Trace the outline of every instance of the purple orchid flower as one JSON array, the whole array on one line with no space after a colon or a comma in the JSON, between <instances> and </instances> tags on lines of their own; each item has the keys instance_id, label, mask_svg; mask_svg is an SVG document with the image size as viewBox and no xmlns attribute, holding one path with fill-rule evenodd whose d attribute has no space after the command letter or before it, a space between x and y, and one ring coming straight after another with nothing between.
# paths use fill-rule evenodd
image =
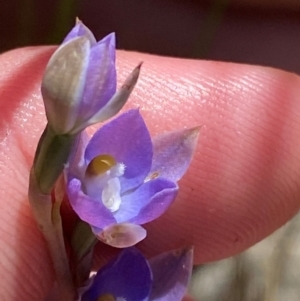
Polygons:
<instances>
[{"instance_id":1,"label":"purple orchid flower","mask_svg":"<svg viewBox=\"0 0 300 301\"><path fill-rule=\"evenodd\" d=\"M199 129L195 128L168 133L155 137L152 141L147 128L138 110L130 110L106 124L96 132L89 142L85 140L71 159L67 171L67 192L72 207L81 219L91 225L93 231L101 241L115 247L130 247L146 237L146 230L140 226L155 219L165 212L174 200L178 191L177 182L186 171L191 161L197 142Z\"/></svg>"},{"instance_id":2,"label":"purple orchid flower","mask_svg":"<svg viewBox=\"0 0 300 301\"><path fill-rule=\"evenodd\" d=\"M52 130L57 134L74 134L78 133L88 126L92 124L104 121L116 114L124 105L137 81L140 69L140 65L134 69L118 92L116 92L115 44L115 37L114 33L110 34L98 42L90 30L81 22L78 20L76 25L67 36L60 47L59 46L50 59L45 72L42 83L42 92L47 118Z\"/></svg>"},{"instance_id":3,"label":"purple orchid flower","mask_svg":"<svg viewBox=\"0 0 300 301\"><path fill-rule=\"evenodd\" d=\"M161 254L147 261L137 249L133 248L127 248L120 253L119 256L98 271L90 286L82 295L81 301L122 301L126 300L135 301L181 301L186 291L186 288L190 278L192 269L193 254L192 249L185 249L177 250Z\"/></svg>"}]
</instances>

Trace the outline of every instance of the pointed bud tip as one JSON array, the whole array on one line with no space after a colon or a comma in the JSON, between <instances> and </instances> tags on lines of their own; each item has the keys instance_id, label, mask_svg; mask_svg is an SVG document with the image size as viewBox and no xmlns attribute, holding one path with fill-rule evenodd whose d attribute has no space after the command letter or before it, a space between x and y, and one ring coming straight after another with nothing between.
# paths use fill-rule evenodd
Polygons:
<instances>
[{"instance_id":1,"label":"pointed bud tip","mask_svg":"<svg viewBox=\"0 0 300 301\"><path fill-rule=\"evenodd\" d=\"M133 81L136 82L140 74L141 68L143 64L143 61L141 61L133 70L131 74L132 76Z\"/></svg>"},{"instance_id":2,"label":"pointed bud tip","mask_svg":"<svg viewBox=\"0 0 300 301\"><path fill-rule=\"evenodd\" d=\"M115 32L112 32L110 33L103 39L107 38L111 40L115 41L116 36Z\"/></svg>"},{"instance_id":3,"label":"pointed bud tip","mask_svg":"<svg viewBox=\"0 0 300 301\"><path fill-rule=\"evenodd\" d=\"M174 250L174 255L177 257L182 257L186 258L189 257L193 257L193 252L194 248L191 244L190 246L187 246L180 249Z\"/></svg>"},{"instance_id":4,"label":"pointed bud tip","mask_svg":"<svg viewBox=\"0 0 300 301\"><path fill-rule=\"evenodd\" d=\"M140 74L141 67L143 63L144 62L140 62L132 71L126 79L124 83L121 87L121 90L124 90L129 92L130 94L133 89L135 85L136 84Z\"/></svg>"},{"instance_id":5,"label":"pointed bud tip","mask_svg":"<svg viewBox=\"0 0 300 301\"><path fill-rule=\"evenodd\" d=\"M105 44L107 48L108 46L109 48L112 47L115 51L116 43L116 37L115 32L110 32L112 33L107 34L104 38L100 40L97 44Z\"/></svg>"},{"instance_id":6,"label":"pointed bud tip","mask_svg":"<svg viewBox=\"0 0 300 301\"><path fill-rule=\"evenodd\" d=\"M75 21L75 25L82 24L82 22L79 18L79 17L76 16Z\"/></svg>"},{"instance_id":7,"label":"pointed bud tip","mask_svg":"<svg viewBox=\"0 0 300 301\"><path fill-rule=\"evenodd\" d=\"M197 126L192 128L186 129L185 135L185 139L190 140L188 141L193 141L197 142L197 141L199 137L200 130L202 126Z\"/></svg>"},{"instance_id":8,"label":"pointed bud tip","mask_svg":"<svg viewBox=\"0 0 300 301\"><path fill-rule=\"evenodd\" d=\"M143 64L143 61L141 61L132 71L130 75L131 77L132 75L132 79L130 79L136 82L140 74L140 71Z\"/></svg>"},{"instance_id":9,"label":"pointed bud tip","mask_svg":"<svg viewBox=\"0 0 300 301\"><path fill-rule=\"evenodd\" d=\"M136 69L139 69L140 70L144 62L142 60L136 67Z\"/></svg>"},{"instance_id":10,"label":"pointed bud tip","mask_svg":"<svg viewBox=\"0 0 300 301\"><path fill-rule=\"evenodd\" d=\"M198 135L202 127L201 125L194 127L189 129L190 134L193 135Z\"/></svg>"},{"instance_id":11,"label":"pointed bud tip","mask_svg":"<svg viewBox=\"0 0 300 301\"><path fill-rule=\"evenodd\" d=\"M182 264L189 270L191 270L193 265L193 246L188 246L181 249L175 250L174 251L174 257L179 261L177 262Z\"/></svg>"},{"instance_id":12,"label":"pointed bud tip","mask_svg":"<svg viewBox=\"0 0 300 301\"><path fill-rule=\"evenodd\" d=\"M134 81L136 82L138 79L140 74L141 68L143 64L143 61L141 61L133 70L131 73L131 75Z\"/></svg>"}]
</instances>

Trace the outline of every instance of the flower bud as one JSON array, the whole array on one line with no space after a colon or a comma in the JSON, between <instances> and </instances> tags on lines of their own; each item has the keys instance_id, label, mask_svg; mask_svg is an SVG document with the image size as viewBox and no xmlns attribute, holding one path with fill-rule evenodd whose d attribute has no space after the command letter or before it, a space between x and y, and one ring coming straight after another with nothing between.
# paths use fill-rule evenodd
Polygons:
<instances>
[{"instance_id":1,"label":"flower bud","mask_svg":"<svg viewBox=\"0 0 300 301\"><path fill-rule=\"evenodd\" d=\"M140 71L136 68L126 81L126 89L129 93L124 93L116 92L115 46L115 37L114 33L110 34L103 39L97 42L90 30L79 21L67 36L60 47L53 54L48 63L43 79L41 89L48 121L50 126L56 134L75 134L81 131L89 125L108 119L117 113L123 106L127 100L137 80Z\"/></svg>"}]
</instances>

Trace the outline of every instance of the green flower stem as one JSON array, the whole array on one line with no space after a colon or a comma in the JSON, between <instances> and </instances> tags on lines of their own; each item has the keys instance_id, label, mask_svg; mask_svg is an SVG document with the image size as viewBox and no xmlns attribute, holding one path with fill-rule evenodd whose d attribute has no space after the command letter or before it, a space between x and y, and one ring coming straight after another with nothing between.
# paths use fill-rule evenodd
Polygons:
<instances>
[{"instance_id":1,"label":"green flower stem","mask_svg":"<svg viewBox=\"0 0 300 301\"><path fill-rule=\"evenodd\" d=\"M37 183L35 175L33 170L31 170L29 188L29 200L33 213L38 225L46 240L53 264L60 293L61 301L72 301L76 300L76 290L73 283L72 277L68 263L68 259L65 248L62 229L61 219L59 211L60 207L60 202L55 202L52 204L51 196L40 192Z\"/></svg>"},{"instance_id":2,"label":"green flower stem","mask_svg":"<svg viewBox=\"0 0 300 301\"><path fill-rule=\"evenodd\" d=\"M90 225L83 221L79 220L76 225L73 232L71 240L72 255L71 266L73 273L75 282L78 286L82 286L89 277L90 271L91 270L94 248L98 240L92 231Z\"/></svg>"},{"instance_id":3,"label":"green flower stem","mask_svg":"<svg viewBox=\"0 0 300 301\"><path fill-rule=\"evenodd\" d=\"M98 240L92 231L90 225L83 221L79 221L76 226L73 233L71 242L72 248L72 249L76 255L76 260L79 262L92 248Z\"/></svg>"},{"instance_id":4,"label":"green flower stem","mask_svg":"<svg viewBox=\"0 0 300 301\"><path fill-rule=\"evenodd\" d=\"M71 150L77 139L78 135L59 135L55 134L49 125L47 125L38 145L32 169L30 173L29 192L29 200L33 213L38 225L46 240L53 264L60 293L61 301L72 301L76 300L77 295L69 265L69 262L65 247L60 211L61 200L58 193L53 200L51 196L54 186L62 172L69 156ZM55 200L58 195L59 199Z\"/></svg>"},{"instance_id":5,"label":"green flower stem","mask_svg":"<svg viewBox=\"0 0 300 301\"><path fill-rule=\"evenodd\" d=\"M68 159L71 149L74 145L79 135L73 135L63 134L59 135L53 132L52 128L48 125L47 125L40 139L36 152L33 167L35 174L38 187L41 192L45 194L50 194L53 188L55 183L62 172L64 168L64 166Z\"/></svg>"}]
</instances>

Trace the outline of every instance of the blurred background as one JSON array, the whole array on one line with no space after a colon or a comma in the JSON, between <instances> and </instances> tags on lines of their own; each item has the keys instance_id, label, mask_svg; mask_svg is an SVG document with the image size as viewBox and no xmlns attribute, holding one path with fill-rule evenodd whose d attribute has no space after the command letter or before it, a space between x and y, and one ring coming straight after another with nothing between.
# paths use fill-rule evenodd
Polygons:
<instances>
[{"instance_id":1,"label":"blurred background","mask_svg":"<svg viewBox=\"0 0 300 301\"><path fill-rule=\"evenodd\" d=\"M300 62L299 58L300 48L300 0L180 0L52 0L0 0L0 51L28 45L51 44L59 44L64 36L73 25L76 15L95 33L97 40L113 30L117 33L118 48L171 56L208 59L266 65L300 73Z\"/></svg>"},{"instance_id":2,"label":"blurred background","mask_svg":"<svg viewBox=\"0 0 300 301\"><path fill-rule=\"evenodd\" d=\"M298 215L283 227L261 242L241 253L233 257L216 262L202 265L195 268L189 290L191 295L198 301L300 301L300 216Z\"/></svg>"},{"instance_id":3,"label":"blurred background","mask_svg":"<svg viewBox=\"0 0 300 301\"><path fill-rule=\"evenodd\" d=\"M0 0L0 52L22 46L48 44L59 44L75 22L76 15L94 32L97 40L114 30L117 34L117 45L119 49L132 50L162 55L265 65L300 73L300 0L181 0L29 0ZM217 262L202 265L195 268L193 280L190 287L191 294L200 301L300 301L300 217L296 216L293 220L262 242L237 256Z\"/></svg>"}]
</instances>

